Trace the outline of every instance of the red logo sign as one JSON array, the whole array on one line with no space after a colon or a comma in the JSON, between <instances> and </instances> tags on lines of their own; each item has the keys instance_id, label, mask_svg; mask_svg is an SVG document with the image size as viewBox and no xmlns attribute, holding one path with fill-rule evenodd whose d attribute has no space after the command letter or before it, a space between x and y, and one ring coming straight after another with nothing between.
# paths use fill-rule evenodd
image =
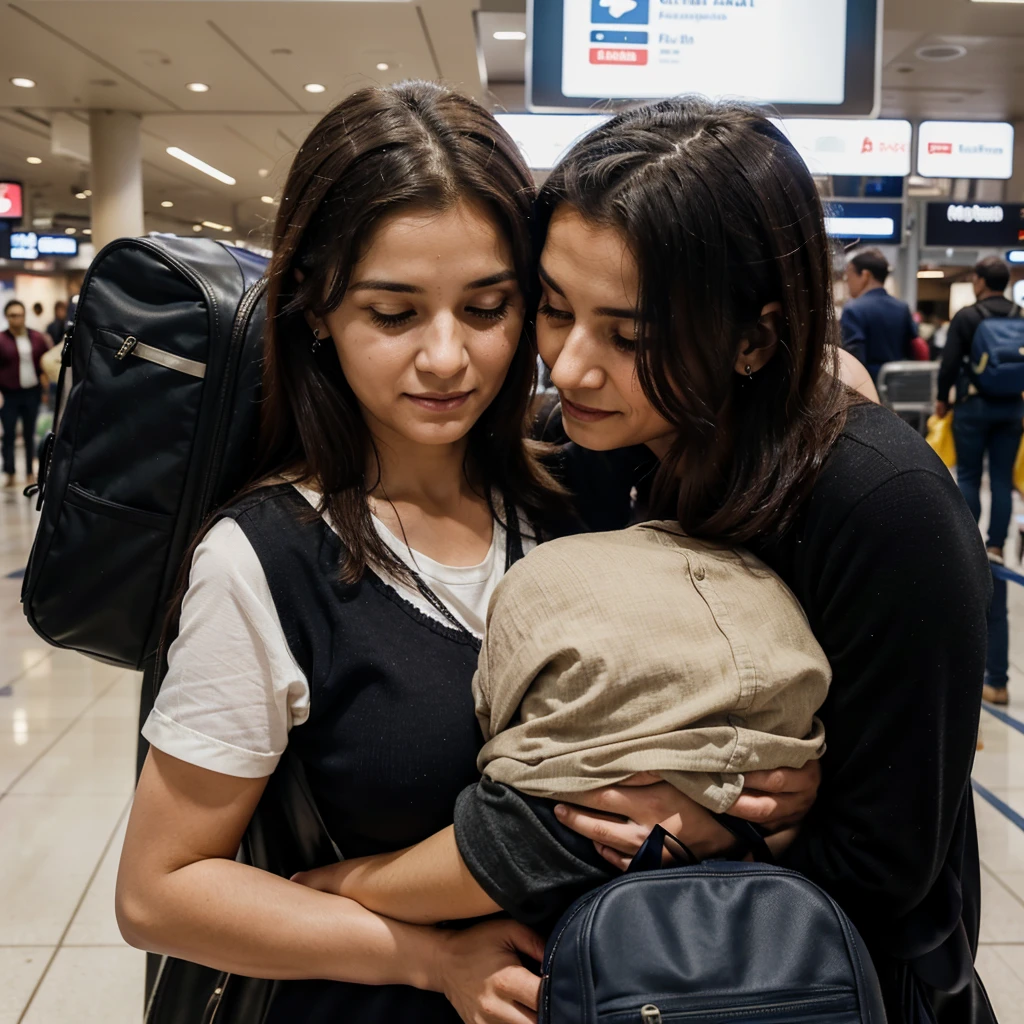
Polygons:
<instances>
[{"instance_id":1,"label":"red logo sign","mask_svg":"<svg viewBox=\"0 0 1024 1024\"><path fill-rule=\"evenodd\" d=\"M929 155L952 155L953 151L953 144L942 142L928 142L928 151Z\"/></svg>"},{"instance_id":2,"label":"red logo sign","mask_svg":"<svg viewBox=\"0 0 1024 1024\"><path fill-rule=\"evenodd\" d=\"M648 63L648 51L644 49L598 48L590 48L589 53L589 62L593 64L642 66Z\"/></svg>"},{"instance_id":3,"label":"red logo sign","mask_svg":"<svg viewBox=\"0 0 1024 1024\"><path fill-rule=\"evenodd\" d=\"M0 182L0 219L15 220L20 221L23 214L22 185L11 182Z\"/></svg>"},{"instance_id":4,"label":"red logo sign","mask_svg":"<svg viewBox=\"0 0 1024 1024\"><path fill-rule=\"evenodd\" d=\"M869 154L874 152L874 143L870 137L865 137L862 144L861 154Z\"/></svg>"}]
</instances>

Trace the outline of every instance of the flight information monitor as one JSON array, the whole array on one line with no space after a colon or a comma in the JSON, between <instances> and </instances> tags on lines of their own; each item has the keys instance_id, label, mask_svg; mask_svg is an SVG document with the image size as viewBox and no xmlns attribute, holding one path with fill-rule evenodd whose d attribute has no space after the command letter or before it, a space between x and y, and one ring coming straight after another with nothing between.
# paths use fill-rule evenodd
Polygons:
<instances>
[{"instance_id":1,"label":"flight information monitor","mask_svg":"<svg viewBox=\"0 0 1024 1024\"><path fill-rule=\"evenodd\" d=\"M878 107L880 27L879 0L530 0L528 8L527 103L535 111L604 108L688 93L740 99L773 106L781 115L873 117Z\"/></svg>"}]
</instances>

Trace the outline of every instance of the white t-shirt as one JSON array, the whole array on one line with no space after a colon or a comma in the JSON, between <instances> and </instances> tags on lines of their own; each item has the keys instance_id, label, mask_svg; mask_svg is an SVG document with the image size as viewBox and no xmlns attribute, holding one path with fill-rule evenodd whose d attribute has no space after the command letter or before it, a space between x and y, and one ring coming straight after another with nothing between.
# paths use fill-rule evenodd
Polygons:
<instances>
[{"instance_id":1,"label":"white t-shirt","mask_svg":"<svg viewBox=\"0 0 1024 1024\"><path fill-rule=\"evenodd\" d=\"M15 336L19 360L19 386L23 389L32 388L39 384L39 379L35 369L31 339L27 332Z\"/></svg>"},{"instance_id":2,"label":"white t-shirt","mask_svg":"<svg viewBox=\"0 0 1024 1024\"><path fill-rule=\"evenodd\" d=\"M310 688L287 643L262 566L244 532L233 520L224 519L211 529L195 552L182 609L180 632L168 651L168 672L142 734L158 750L197 766L235 777L259 778L271 775L286 747L289 730L307 720L310 708ZM482 638L490 597L506 570L506 534L499 521L494 523L492 544L483 562L473 567L449 567L410 549L374 517L379 535L398 557L416 571L451 613L473 634ZM450 622L412 585L388 581L415 608L447 626ZM315 507L320 496L305 487L295 488ZM524 553L536 543L523 537Z\"/></svg>"}]
</instances>

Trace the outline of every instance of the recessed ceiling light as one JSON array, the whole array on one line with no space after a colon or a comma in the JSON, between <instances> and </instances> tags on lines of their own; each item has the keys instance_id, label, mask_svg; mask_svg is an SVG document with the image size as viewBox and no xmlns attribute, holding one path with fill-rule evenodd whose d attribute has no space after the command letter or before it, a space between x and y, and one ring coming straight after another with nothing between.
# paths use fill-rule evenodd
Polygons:
<instances>
[{"instance_id":1,"label":"recessed ceiling light","mask_svg":"<svg viewBox=\"0 0 1024 1024\"><path fill-rule=\"evenodd\" d=\"M496 31L492 34L494 39L500 41L522 41L526 39L526 33L522 31Z\"/></svg>"},{"instance_id":2,"label":"recessed ceiling light","mask_svg":"<svg viewBox=\"0 0 1024 1024\"><path fill-rule=\"evenodd\" d=\"M165 153L228 185L235 185L237 180L178 147L168 147Z\"/></svg>"},{"instance_id":3,"label":"recessed ceiling light","mask_svg":"<svg viewBox=\"0 0 1024 1024\"><path fill-rule=\"evenodd\" d=\"M197 93L204 93L209 91L209 85L199 82L187 83L186 88L190 91Z\"/></svg>"},{"instance_id":4,"label":"recessed ceiling light","mask_svg":"<svg viewBox=\"0 0 1024 1024\"><path fill-rule=\"evenodd\" d=\"M164 208L172 208L174 205L173 201L167 200L163 200L160 205Z\"/></svg>"},{"instance_id":5,"label":"recessed ceiling light","mask_svg":"<svg viewBox=\"0 0 1024 1024\"><path fill-rule=\"evenodd\" d=\"M75 193L75 198L80 200L84 200L88 198L84 191Z\"/></svg>"},{"instance_id":6,"label":"recessed ceiling light","mask_svg":"<svg viewBox=\"0 0 1024 1024\"><path fill-rule=\"evenodd\" d=\"M941 270L919 270L916 276L920 279L943 279L945 276L945 272Z\"/></svg>"},{"instance_id":7,"label":"recessed ceiling light","mask_svg":"<svg viewBox=\"0 0 1024 1024\"><path fill-rule=\"evenodd\" d=\"M92 232L91 229L85 228L87 229L83 229L82 233L87 236L91 236Z\"/></svg>"},{"instance_id":8,"label":"recessed ceiling light","mask_svg":"<svg viewBox=\"0 0 1024 1024\"><path fill-rule=\"evenodd\" d=\"M84 189L83 194L88 198L92 196L92 190L88 189Z\"/></svg>"},{"instance_id":9,"label":"recessed ceiling light","mask_svg":"<svg viewBox=\"0 0 1024 1024\"><path fill-rule=\"evenodd\" d=\"M948 62L962 58L968 53L967 48L958 44L942 44L922 47L916 51L916 56L922 60L932 62Z\"/></svg>"},{"instance_id":10,"label":"recessed ceiling light","mask_svg":"<svg viewBox=\"0 0 1024 1024\"><path fill-rule=\"evenodd\" d=\"M197 233L202 231L202 225L198 224L194 224L192 227L192 230Z\"/></svg>"},{"instance_id":11,"label":"recessed ceiling light","mask_svg":"<svg viewBox=\"0 0 1024 1024\"><path fill-rule=\"evenodd\" d=\"M33 165L37 165L43 163L42 159L34 156L26 157L26 162Z\"/></svg>"},{"instance_id":12,"label":"recessed ceiling light","mask_svg":"<svg viewBox=\"0 0 1024 1024\"><path fill-rule=\"evenodd\" d=\"M389 70L390 66L387 62L378 62L376 65L376 69L379 71L385 71Z\"/></svg>"},{"instance_id":13,"label":"recessed ceiling light","mask_svg":"<svg viewBox=\"0 0 1024 1024\"><path fill-rule=\"evenodd\" d=\"M223 225L215 222L204 220L201 224L205 227L215 230L219 230L229 232L233 230L232 227Z\"/></svg>"},{"instance_id":14,"label":"recessed ceiling light","mask_svg":"<svg viewBox=\"0 0 1024 1024\"><path fill-rule=\"evenodd\" d=\"M10 79L11 84L20 88L33 88L36 86L36 82L32 79L20 77L14 77Z\"/></svg>"},{"instance_id":15,"label":"recessed ceiling light","mask_svg":"<svg viewBox=\"0 0 1024 1024\"><path fill-rule=\"evenodd\" d=\"M259 168L257 173L260 178L265 178L269 176L269 170L264 168Z\"/></svg>"},{"instance_id":16,"label":"recessed ceiling light","mask_svg":"<svg viewBox=\"0 0 1024 1024\"><path fill-rule=\"evenodd\" d=\"M76 234L76 228L72 227L66 227L65 230L65 234L72 235Z\"/></svg>"},{"instance_id":17,"label":"recessed ceiling light","mask_svg":"<svg viewBox=\"0 0 1024 1024\"><path fill-rule=\"evenodd\" d=\"M318 83L309 83L304 85L304 90L309 93L318 94L325 92L327 88L323 85Z\"/></svg>"},{"instance_id":18,"label":"recessed ceiling light","mask_svg":"<svg viewBox=\"0 0 1024 1024\"><path fill-rule=\"evenodd\" d=\"M272 196L264 195L260 197L262 202L268 204L275 204L275 200Z\"/></svg>"}]
</instances>

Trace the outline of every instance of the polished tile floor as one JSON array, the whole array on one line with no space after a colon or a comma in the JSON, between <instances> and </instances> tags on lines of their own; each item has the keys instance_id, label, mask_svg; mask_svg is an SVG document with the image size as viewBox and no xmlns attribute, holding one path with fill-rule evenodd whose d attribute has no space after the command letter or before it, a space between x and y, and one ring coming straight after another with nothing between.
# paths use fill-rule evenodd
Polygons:
<instances>
[{"instance_id":1,"label":"polished tile floor","mask_svg":"<svg viewBox=\"0 0 1024 1024\"><path fill-rule=\"evenodd\" d=\"M139 675L48 647L28 627L19 604L20 580L10 577L24 567L36 520L31 503L15 491L0 491L0 1024L139 1024L142 1015L145 957L122 942L112 914L115 872L133 787ZM1011 650L1017 703L1003 719L986 710L982 723L983 750L978 754L975 779L1002 808L977 800L983 871L984 905L979 965L1002 1024L1024 1024L1024 630L1013 628ZM1024 587L1011 587L1011 624L1024 624Z\"/></svg>"}]
</instances>

